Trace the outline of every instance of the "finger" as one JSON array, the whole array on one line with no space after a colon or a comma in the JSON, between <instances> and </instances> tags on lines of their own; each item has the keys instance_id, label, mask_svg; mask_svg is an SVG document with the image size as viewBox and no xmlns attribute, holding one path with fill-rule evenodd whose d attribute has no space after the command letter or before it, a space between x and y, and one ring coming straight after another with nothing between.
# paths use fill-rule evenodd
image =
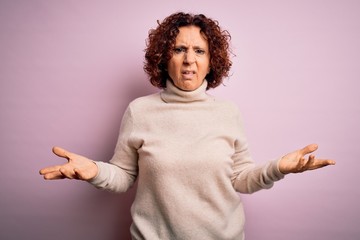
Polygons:
<instances>
[{"instance_id":1,"label":"finger","mask_svg":"<svg viewBox=\"0 0 360 240\"><path fill-rule=\"evenodd\" d=\"M63 176L63 177L71 179L77 178L77 177L73 169L62 168L61 167L59 171Z\"/></svg>"},{"instance_id":2,"label":"finger","mask_svg":"<svg viewBox=\"0 0 360 240\"><path fill-rule=\"evenodd\" d=\"M74 170L75 176L76 179L85 180L87 180L88 179L84 173L78 169L75 168Z\"/></svg>"},{"instance_id":3,"label":"finger","mask_svg":"<svg viewBox=\"0 0 360 240\"><path fill-rule=\"evenodd\" d=\"M314 155L310 155L306 164L307 167L313 165L315 161L315 156Z\"/></svg>"},{"instance_id":4,"label":"finger","mask_svg":"<svg viewBox=\"0 0 360 240\"><path fill-rule=\"evenodd\" d=\"M333 160L325 159L315 159L315 165L321 166L323 166L321 167L330 165L334 165L337 163Z\"/></svg>"},{"instance_id":5,"label":"finger","mask_svg":"<svg viewBox=\"0 0 360 240\"><path fill-rule=\"evenodd\" d=\"M300 159L298 163L298 166L301 167L305 165L305 161L306 161L304 157L300 158Z\"/></svg>"},{"instance_id":6,"label":"finger","mask_svg":"<svg viewBox=\"0 0 360 240\"><path fill-rule=\"evenodd\" d=\"M54 154L60 157L65 158L69 160L70 159L70 155L71 153L66 150L62 148L54 146L52 150Z\"/></svg>"},{"instance_id":7,"label":"finger","mask_svg":"<svg viewBox=\"0 0 360 240\"><path fill-rule=\"evenodd\" d=\"M335 165L336 163L336 161L332 160L327 160L329 166L330 165Z\"/></svg>"},{"instance_id":8,"label":"finger","mask_svg":"<svg viewBox=\"0 0 360 240\"><path fill-rule=\"evenodd\" d=\"M336 161L325 159L326 160L314 159L312 164L308 166L307 165L307 170L313 170L325 167L330 165L334 165Z\"/></svg>"},{"instance_id":9,"label":"finger","mask_svg":"<svg viewBox=\"0 0 360 240\"><path fill-rule=\"evenodd\" d=\"M62 179L66 178L59 172L61 171L54 171L56 172L51 172L44 175L44 179L47 180L55 180Z\"/></svg>"},{"instance_id":10,"label":"finger","mask_svg":"<svg viewBox=\"0 0 360 240\"><path fill-rule=\"evenodd\" d=\"M304 167L306 163L305 157L304 159L303 157L299 159L296 169L296 172L302 172Z\"/></svg>"},{"instance_id":11,"label":"finger","mask_svg":"<svg viewBox=\"0 0 360 240\"><path fill-rule=\"evenodd\" d=\"M60 165L56 165L56 166L47 167L40 170L39 172L42 176L43 175L53 172L60 171L58 170L62 167Z\"/></svg>"},{"instance_id":12,"label":"finger","mask_svg":"<svg viewBox=\"0 0 360 240\"><path fill-rule=\"evenodd\" d=\"M77 179L83 179L82 176L81 170L80 172L78 169L74 168L74 173Z\"/></svg>"},{"instance_id":13,"label":"finger","mask_svg":"<svg viewBox=\"0 0 360 240\"><path fill-rule=\"evenodd\" d=\"M300 152L303 156L307 154L311 153L317 150L318 149L318 145L316 144L311 144L309 145L308 145L300 150Z\"/></svg>"}]
</instances>

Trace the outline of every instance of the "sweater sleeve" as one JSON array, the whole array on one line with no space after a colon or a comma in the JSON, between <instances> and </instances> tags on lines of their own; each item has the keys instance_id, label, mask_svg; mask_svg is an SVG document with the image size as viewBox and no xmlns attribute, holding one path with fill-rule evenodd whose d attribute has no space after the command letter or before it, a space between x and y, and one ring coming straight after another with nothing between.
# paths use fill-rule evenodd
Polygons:
<instances>
[{"instance_id":1,"label":"sweater sleeve","mask_svg":"<svg viewBox=\"0 0 360 240\"><path fill-rule=\"evenodd\" d=\"M248 144L244 133L243 126L240 115L238 112L237 121L237 138L234 144L235 151L232 157L234 163L233 168L233 173L232 182L235 190L241 193L252 193L258 191L262 189L268 189L273 186L274 182L284 178L284 174L281 173L278 167L279 160L270 161L265 164L261 165L256 165L252 159L248 148Z\"/></svg>"},{"instance_id":2,"label":"sweater sleeve","mask_svg":"<svg viewBox=\"0 0 360 240\"><path fill-rule=\"evenodd\" d=\"M98 188L105 189L110 191L119 192L125 192L132 186L136 179L138 172L138 157L137 150L141 144L139 140L137 141L133 138L134 126L134 122L131 111L130 107L128 107L123 116L118 139L113 156L109 163L103 162L95 162L99 170L97 176L88 182Z\"/></svg>"}]
</instances>

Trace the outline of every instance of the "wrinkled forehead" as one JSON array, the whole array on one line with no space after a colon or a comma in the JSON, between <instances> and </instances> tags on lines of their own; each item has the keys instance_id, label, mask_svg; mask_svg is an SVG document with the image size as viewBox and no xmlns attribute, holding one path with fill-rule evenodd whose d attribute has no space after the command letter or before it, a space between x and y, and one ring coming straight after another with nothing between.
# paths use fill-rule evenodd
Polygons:
<instances>
[{"instance_id":1,"label":"wrinkled forehead","mask_svg":"<svg viewBox=\"0 0 360 240\"><path fill-rule=\"evenodd\" d=\"M183 26L178 28L179 31L175 39L175 45L185 45L185 46L189 45L201 47L206 48L208 48L208 41L205 34L201 31L200 27L192 25L188 25L190 26Z\"/></svg>"}]
</instances>

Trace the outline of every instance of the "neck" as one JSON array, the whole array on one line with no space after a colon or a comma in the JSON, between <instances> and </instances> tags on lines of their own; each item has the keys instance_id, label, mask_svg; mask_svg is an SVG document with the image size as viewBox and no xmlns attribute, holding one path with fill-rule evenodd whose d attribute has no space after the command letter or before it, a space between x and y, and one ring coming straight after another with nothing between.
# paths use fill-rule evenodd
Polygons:
<instances>
[{"instance_id":1,"label":"neck","mask_svg":"<svg viewBox=\"0 0 360 240\"><path fill-rule=\"evenodd\" d=\"M166 81L166 87L161 93L161 97L164 102L169 103L173 103L175 102L182 103L200 101L206 101L209 97L206 92L207 85L207 81L205 80L204 80L201 86L196 89L192 91L185 91L180 89L175 86L171 80Z\"/></svg>"}]
</instances>

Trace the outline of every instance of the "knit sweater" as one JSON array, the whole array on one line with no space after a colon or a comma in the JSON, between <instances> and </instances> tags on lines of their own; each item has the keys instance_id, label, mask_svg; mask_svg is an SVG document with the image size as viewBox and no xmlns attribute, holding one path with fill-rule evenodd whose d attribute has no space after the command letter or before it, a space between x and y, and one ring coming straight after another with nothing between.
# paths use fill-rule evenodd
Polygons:
<instances>
[{"instance_id":1,"label":"knit sweater","mask_svg":"<svg viewBox=\"0 0 360 240\"><path fill-rule=\"evenodd\" d=\"M169 239L174 240L191 239L218 240L243 240L244 216L243 206L238 193L252 193L258 190L271 188L274 182L284 177L278 168L278 161L271 161L261 166L255 165L249 153L248 146L244 133L238 108L232 103L212 97L206 93L207 80L198 89L189 92L180 90L168 80L166 89L158 93L136 99L130 103L124 114L114 155L109 163L97 162L99 170L98 175L90 181L96 187L118 192L124 192L133 185L134 181L138 181L136 196L131 209L132 219L131 234L133 239Z\"/></svg>"}]
</instances>

